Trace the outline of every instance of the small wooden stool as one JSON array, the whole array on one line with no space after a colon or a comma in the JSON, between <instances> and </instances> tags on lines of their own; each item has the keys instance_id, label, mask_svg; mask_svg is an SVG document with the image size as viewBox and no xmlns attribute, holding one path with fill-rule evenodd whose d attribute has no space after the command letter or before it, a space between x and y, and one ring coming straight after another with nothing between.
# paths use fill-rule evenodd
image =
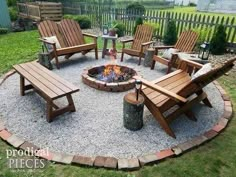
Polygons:
<instances>
[{"instance_id":1,"label":"small wooden stool","mask_svg":"<svg viewBox=\"0 0 236 177\"><path fill-rule=\"evenodd\" d=\"M148 48L146 51L144 61L144 66L149 67L151 67L153 59L153 55L155 54L155 49L151 48Z\"/></svg>"},{"instance_id":2,"label":"small wooden stool","mask_svg":"<svg viewBox=\"0 0 236 177\"><path fill-rule=\"evenodd\" d=\"M134 130L133 131L141 129L143 125L143 118L144 102L144 98L143 96L139 94L138 100L136 100L136 93L129 93L124 96L123 110L123 123L124 127L130 130Z\"/></svg>"}]
</instances>

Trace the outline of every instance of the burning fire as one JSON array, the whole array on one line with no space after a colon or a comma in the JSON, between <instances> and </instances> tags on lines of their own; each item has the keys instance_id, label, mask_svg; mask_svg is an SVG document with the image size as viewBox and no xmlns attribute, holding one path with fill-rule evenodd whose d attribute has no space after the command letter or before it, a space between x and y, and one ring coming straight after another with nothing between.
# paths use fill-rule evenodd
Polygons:
<instances>
[{"instance_id":1,"label":"burning fire","mask_svg":"<svg viewBox=\"0 0 236 177\"><path fill-rule=\"evenodd\" d=\"M117 76L120 76L122 74L121 69L121 67L116 65L106 65L103 72L103 76L108 76L113 73Z\"/></svg>"}]
</instances>

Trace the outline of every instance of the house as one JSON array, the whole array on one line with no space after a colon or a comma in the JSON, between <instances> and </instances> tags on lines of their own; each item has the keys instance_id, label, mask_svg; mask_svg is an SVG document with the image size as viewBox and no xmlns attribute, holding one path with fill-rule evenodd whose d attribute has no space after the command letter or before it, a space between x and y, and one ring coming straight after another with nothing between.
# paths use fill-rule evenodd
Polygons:
<instances>
[{"instance_id":1,"label":"house","mask_svg":"<svg viewBox=\"0 0 236 177\"><path fill-rule=\"evenodd\" d=\"M195 3L196 5L198 0L175 0L175 4L178 5L188 6L190 3Z\"/></svg>"},{"instance_id":2,"label":"house","mask_svg":"<svg viewBox=\"0 0 236 177\"><path fill-rule=\"evenodd\" d=\"M225 1L219 0L198 0L197 6L197 10L199 11L212 12L229 13L236 13L236 0L223 0Z\"/></svg>"},{"instance_id":3,"label":"house","mask_svg":"<svg viewBox=\"0 0 236 177\"><path fill-rule=\"evenodd\" d=\"M7 0L0 0L0 28L2 27L6 28L10 28L11 24L11 22L9 14L8 7L6 1Z\"/></svg>"}]
</instances>

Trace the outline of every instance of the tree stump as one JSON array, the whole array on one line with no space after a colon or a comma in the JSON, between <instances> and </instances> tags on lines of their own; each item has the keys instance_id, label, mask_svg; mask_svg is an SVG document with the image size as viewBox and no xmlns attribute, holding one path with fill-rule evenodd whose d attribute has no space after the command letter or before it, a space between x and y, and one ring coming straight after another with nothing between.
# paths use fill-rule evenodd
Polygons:
<instances>
[{"instance_id":1,"label":"tree stump","mask_svg":"<svg viewBox=\"0 0 236 177\"><path fill-rule=\"evenodd\" d=\"M129 93L124 96L123 110L123 123L124 127L128 129L133 131L141 129L143 125L143 118L144 102L144 98L143 96L139 94L139 97L137 101L136 98L136 93Z\"/></svg>"},{"instance_id":2,"label":"tree stump","mask_svg":"<svg viewBox=\"0 0 236 177\"><path fill-rule=\"evenodd\" d=\"M146 52L144 62L144 66L149 67L151 67L154 53L155 53L155 49L151 48L148 48Z\"/></svg>"},{"instance_id":3,"label":"tree stump","mask_svg":"<svg viewBox=\"0 0 236 177\"><path fill-rule=\"evenodd\" d=\"M50 54L46 52L42 52L44 53L40 53L38 54L39 62L40 64L51 70L52 70L53 67L52 66L51 61L50 63L51 58Z\"/></svg>"}]
</instances>

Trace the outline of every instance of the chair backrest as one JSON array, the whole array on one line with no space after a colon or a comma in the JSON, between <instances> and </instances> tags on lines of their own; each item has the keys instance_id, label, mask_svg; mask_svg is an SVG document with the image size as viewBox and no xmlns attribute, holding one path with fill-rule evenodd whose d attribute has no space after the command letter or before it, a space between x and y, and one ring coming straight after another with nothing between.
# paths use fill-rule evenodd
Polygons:
<instances>
[{"instance_id":1,"label":"chair backrest","mask_svg":"<svg viewBox=\"0 0 236 177\"><path fill-rule=\"evenodd\" d=\"M142 25L138 25L135 33L134 38L133 45L132 43L131 49L137 50L141 50L141 44L147 42L151 41L153 34L153 27L152 27L149 25L144 24Z\"/></svg>"},{"instance_id":2,"label":"chair backrest","mask_svg":"<svg viewBox=\"0 0 236 177\"><path fill-rule=\"evenodd\" d=\"M179 93L181 96L186 97L187 97L195 93L200 90L204 87L210 83L223 75L227 72L234 67L234 63L236 60L236 58L233 58L229 60L224 64L223 65L213 69L205 74L202 75L189 82L189 84L184 87Z\"/></svg>"},{"instance_id":3,"label":"chair backrest","mask_svg":"<svg viewBox=\"0 0 236 177\"><path fill-rule=\"evenodd\" d=\"M42 39L44 37L56 36L59 42L61 47L63 48L68 46L66 42L62 33L61 32L60 27L56 22L48 20L47 20L40 22L38 25L38 30Z\"/></svg>"},{"instance_id":4,"label":"chair backrest","mask_svg":"<svg viewBox=\"0 0 236 177\"><path fill-rule=\"evenodd\" d=\"M60 23L61 29L66 41L67 42L69 46L73 46L85 44L84 36L83 35L80 27L78 23L75 21L71 19L62 19Z\"/></svg>"},{"instance_id":5,"label":"chair backrest","mask_svg":"<svg viewBox=\"0 0 236 177\"><path fill-rule=\"evenodd\" d=\"M199 36L198 33L197 33L193 31L189 30L190 31L186 31L182 32L177 41L175 45L175 48L180 50L182 52L189 52L193 51L193 50L195 46Z\"/></svg>"}]
</instances>

